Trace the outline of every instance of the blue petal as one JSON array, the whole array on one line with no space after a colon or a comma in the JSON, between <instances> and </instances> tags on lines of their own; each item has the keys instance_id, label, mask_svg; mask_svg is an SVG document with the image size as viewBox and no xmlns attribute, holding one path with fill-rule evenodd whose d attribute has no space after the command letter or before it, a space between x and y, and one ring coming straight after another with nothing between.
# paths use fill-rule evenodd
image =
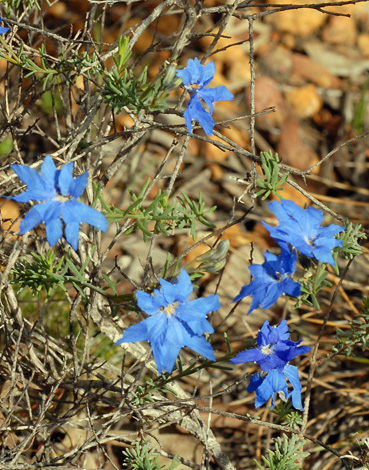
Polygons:
<instances>
[{"instance_id":1,"label":"blue petal","mask_svg":"<svg viewBox=\"0 0 369 470\"><path fill-rule=\"evenodd\" d=\"M283 291L283 292L293 297L299 297L301 293L301 284L288 278L287 278L282 281L283 287L282 285Z\"/></svg>"},{"instance_id":2,"label":"blue petal","mask_svg":"<svg viewBox=\"0 0 369 470\"><path fill-rule=\"evenodd\" d=\"M145 292L141 291L137 291L136 293L137 299L137 303L140 309L149 315L154 315L158 313L160 308L164 306L159 302L158 301L156 297Z\"/></svg>"},{"instance_id":3,"label":"blue petal","mask_svg":"<svg viewBox=\"0 0 369 470\"><path fill-rule=\"evenodd\" d=\"M180 70L177 70L176 75L177 77L182 78L182 81L183 85L188 86L190 85L191 77L191 75L188 70L184 69Z\"/></svg>"},{"instance_id":4,"label":"blue petal","mask_svg":"<svg viewBox=\"0 0 369 470\"><path fill-rule=\"evenodd\" d=\"M79 233L80 223L78 222L71 222L65 225L65 237L67 241L72 247L75 251L78 249Z\"/></svg>"},{"instance_id":5,"label":"blue petal","mask_svg":"<svg viewBox=\"0 0 369 470\"><path fill-rule=\"evenodd\" d=\"M200 87L206 86L212 79L215 73L215 65L213 62L209 62L207 65L203 66L199 60L195 56L194 60L190 59L188 60L186 68L184 70L177 73L177 76L182 77L184 85L196 84Z\"/></svg>"},{"instance_id":6,"label":"blue petal","mask_svg":"<svg viewBox=\"0 0 369 470\"><path fill-rule=\"evenodd\" d=\"M214 77L216 69L214 62L210 61L212 62L210 62L203 66L202 73L202 78L201 83L197 83L200 87L204 87L208 85L212 80Z\"/></svg>"},{"instance_id":7,"label":"blue petal","mask_svg":"<svg viewBox=\"0 0 369 470\"><path fill-rule=\"evenodd\" d=\"M39 224L44 221L45 212L46 212L52 202L47 200L46 202L33 206L20 223L20 234L22 235L35 227Z\"/></svg>"},{"instance_id":8,"label":"blue petal","mask_svg":"<svg viewBox=\"0 0 369 470\"><path fill-rule=\"evenodd\" d=\"M212 361L215 361L215 356L211 346L206 340L205 338L201 336L193 335L187 340L185 345L208 359Z\"/></svg>"},{"instance_id":9,"label":"blue petal","mask_svg":"<svg viewBox=\"0 0 369 470\"><path fill-rule=\"evenodd\" d=\"M69 188L69 193L72 197L77 199L77 198L81 196L84 191L88 181L88 173L87 171L82 174L82 175L78 177L73 179L70 183Z\"/></svg>"},{"instance_id":10,"label":"blue petal","mask_svg":"<svg viewBox=\"0 0 369 470\"><path fill-rule=\"evenodd\" d=\"M184 69L177 72L177 76L182 78L183 83L186 87L187 86L191 84L198 84L199 81L201 76L202 70L202 66L200 62L196 57L193 61L193 59L189 59L185 68Z\"/></svg>"},{"instance_id":11,"label":"blue petal","mask_svg":"<svg viewBox=\"0 0 369 470\"><path fill-rule=\"evenodd\" d=\"M156 315L146 318L146 324L148 332L148 340L151 342L155 341L164 344L167 338L171 323L173 323L174 318L170 318L164 313L159 313Z\"/></svg>"},{"instance_id":12,"label":"blue petal","mask_svg":"<svg viewBox=\"0 0 369 470\"><path fill-rule=\"evenodd\" d=\"M45 159L42 165L41 166L41 175L44 181L49 183L51 187L55 187L56 183L56 175L59 173L55 165L53 160L50 155L46 155Z\"/></svg>"},{"instance_id":13,"label":"blue petal","mask_svg":"<svg viewBox=\"0 0 369 470\"><path fill-rule=\"evenodd\" d=\"M193 300L177 307L176 312L177 317L188 324L194 333L201 335L206 332L211 334L214 330L205 317L207 314L220 308L219 299L217 295L212 295L207 297Z\"/></svg>"},{"instance_id":14,"label":"blue petal","mask_svg":"<svg viewBox=\"0 0 369 470\"><path fill-rule=\"evenodd\" d=\"M192 132L192 119L194 119L191 114L191 110L190 110L187 108L184 113L184 116L187 129L189 134L193 133Z\"/></svg>"},{"instance_id":15,"label":"blue petal","mask_svg":"<svg viewBox=\"0 0 369 470\"><path fill-rule=\"evenodd\" d=\"M232 93L224 86L221 85L215 88L204 88L198 91L197 95L203 99L209 108L211 115L213 112L213 103L219 101L225 101L232 100L234 97Z\"/></svg>"},{"instance_id":16,"label":"blue petal","mask_svg":"<svg viewBox=\"0 0 369 470\"><path fill-rule=\"evenodd\" d=\"M46 234L47 240L50 246L52 246L56 244L58 240L62 237L63 232L62 231L62 223L60 218L58 217L59 218L53 218L48 221L49 222L45 222L46 228Z\"/></svg>"},{"instance_id":17,"label":"blue petal","mask_svg":"<svg viewBox=\"0 0 369 470\"><path fill-rule=\"evenodd\" d=\"M288 378L293 388L293 390L290 394L294 408L303 411L301 396L302 387L299 379L298 370L295 366L287 365L283 370L284 375Z\"/></svg>"},{"instance_id":18,"label":"blue petal","mask_svg":"<svg viewBox=\"0 0 369 470\"><path fill-rule=\"evenodd\" d=\"M341 233L344 229L345 228L335 224L331 224L328 226L324 227L320 227L318 233L317 238L322 238L320 237L327 238L331 238L335 236L336 234Z\"/></svg>"},{"instance_id":19,"label":"blue petal","mask_svg":"<svg viewBox=\"0 0 369 470\"><path fill-rule=\"evenodd\" d=\"M184 345L182 328L178 321L170 321L168 325L168 334L167 334L164 342L160 341L156 337L152 339L151 344L155 361L160 374L164 368L169 373L171 373L180 350ZM153 317L150 317L151 320Z\"/></svg>"},{"instance_id":20,"label":"blue petal","mask_svg":"<svg viewBox=\"0 0 369 470\"><path fill-rule=\"evenodd\" d=\"M161 278L159 280L161 287L161 293L169 304L171 304L176 301L181 302L186 302L188 298L191 294L193 290L191 279L187 272L182 268L177 279L172 280L172 282L169 282Z\"/></svg>"},{"instance_id":21,"label":"blue petal","mask_svg":"<svg viewBox=\"0 0 369 470\"><path fill-rule=\"evenodd\" d=\"M45 181L36 170L32 168L25 165L10 165L13 170L18 176L26 185L28 190L26 192L16 196L12 198L18 202L28 202L31 200L41 201L55 196L56 194L54 186Z\"/></svg>"},{"instance_id":22,"label":"blue petal","mask_svg":"<svg viewBox=\"0 0 369 470\"><path fill-rule=\"evenodd\" d=\"M70 162L62 167L59 174L58 175L58 184L60 191L63 196L69 196L70 194L70 187L73 183L73 162Z\"/></svg>"},{"instance_id":23,"label":"blue petal","mask_svg":"<svg viewBox=\"0 0 369 470\"><path fill-rule=\"evenodd\" d=\"M231 363L236 364L248 362L256 362L260 363L258 362L264 359L264 354L258 349L248 349L250 350L243 351L237 354L238 355L231 359L230 360Z\"/></svg>"},{"instance_id":24,"label":"blue petal","mask_svg":"<svg viewBox=\"0 0 369 470\"><path fill-rule=\"evenodd\" d=\"M272 306L284 292L283 291L283 286L280 282L274 281L275 282L271 281L266 291L266 294L264 299L260 306L262 309L266 309Z\"/></svg>"},{"instance_id":25,"label":"blue petal","mask_svg":"<svg viewBox=\"0 0 369 470\"><path fill-rule=\"evenodd\" d=\"M257 408L264 404L269 398L272 398L271 408L275 407L274 406L274 397L275 393L282 392L287 400L288 393L288 389L284 374L277 370L271 370L264 378L262 383L257 387L256 392L255 407Z\"/></svg>"},{"instance_id":26,"label":"blue petal","mask_svg":"<svg viewBox=\"0 0 369 470\"><path fill-rule=\"evenodd\" d=\"M108 224L106 219L104 215L98 211L86 205L74 200L70 200L62 204L62 216L66 224L71 223L80 223L84 222L97 228L104 232L107 230Z\"/></svg>"},{"instance_id":27,"label":"blue petal","mask_svg":"<svg viewBox=\"0 0 369 470\"><path fill-rule=\"evenodd\" d=\"M159 302L158 301L156 297L145 292L139 290L136 292L137 300L137 304L143 312L147 313L149 315L154 315L159 312L159 309L164 306Z\"/></svg>"},{"instance_id":28,"label":"blue petal","mask_svg":"<svg viewBox=\"0 0 369 470\"><path fill-rule=\"evenodd\" d=\"M155 340L151 343L154 359L158 369L160 375L164 369L169 373L173 372L172 371L181 348L176 344L167 344L163 345L158 343Z\"/></svg>"},{"instance_id":29,"label":"blue petal","mask_svg":"<svg viewBox=\"0 0 369 470\"><path fill-rule=\"evenodd\" d=\"M188 124L190 124L192 119L196 119L202 127L207 136L211 136L213 132L214 122L210 114L203 107L200 100L197 96L193 96L189 101L187 110L184 113L188 130L191 132L192 126Z\"/></svg>"},{"instance_id":30,"label":"blue petal","mask_svg":"<svg viewBox=\"0 0 369 470\"><path fill-rule=\"evenodd\" d=\"M0 27L0 34L2 34L7 33L10 29L11 28L4 27Z\"/></svg>"},{"instance_id":31,"label":"blue petal","mask_svg":"<svg viewBox=\"0 0 369 470\"><path fill-rule=\"evenodd\" d=\"M178 301L177 297L176 297L178 293L178 289L175 286L175 285L165 279L159 278L159 281L161 286L160 293L163 298L164 298L167 305L173 304L176 301Z\"/></svg>"},{"instance_id":32,"label":"blue petal","mask_svg":"<svg viewBox=\"0 0 369 470\"><path fill-rule=\"evenodd\" d=\"M256 373L251 376L249 384L247 388L247 391L250 393L254 392L262 383L263 382L263 378L260 373Z\"/></svg>"},{"instance_id":33,"label":"blue petal","mask_svg":"<svg viewBox=\"0 0 369 470\"><path fill-rule=\"evenodd\" d=\"M141 321L141 322L131 326L124 331L122 338L118 340L115 344L117 345L122 343L126 343L149 340L148 339L148 335L146 323L145 324L146 320Z\"/></svg>"}]
</instances>

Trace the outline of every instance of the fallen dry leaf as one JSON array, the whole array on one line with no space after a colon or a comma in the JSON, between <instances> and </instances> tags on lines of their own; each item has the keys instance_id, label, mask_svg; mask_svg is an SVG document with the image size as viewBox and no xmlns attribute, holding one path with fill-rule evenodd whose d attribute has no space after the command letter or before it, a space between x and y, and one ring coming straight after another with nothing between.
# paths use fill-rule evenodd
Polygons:
<instances>
[{"instance_id":1,"label":"fallen dry leaf","mask_svg":"<svg viewBox=\"0 0 369 470\"><path fill-rule=\"evenodd\" d=\"M354 79L362 75L369 67L369 60L358 60L359 54L354 54L353 49L351 56L338 52L329 45L323 43L320 41L312 40L310 41L306 41L303 46L309 57L325 67L333 74L342 77L350 77Z\"/></svg>"},{"instance_id":2,"label":"fallen dry leaf","mask_svg":"<svg viewBox=\"0 0 369 470\"><path fill-rule=\"evenodd\" d=\"M319 28L323 25L326 20L326 15L312 9L295 9L293 10L287 10L267 16L266 20L275 26L280 31L288 32L300 37L307 37L311 35ZM269 0L268 3L272 5L277 4L284 4L288 5L291 4L291 0ZM292 4L306 4L305 0L295 0ZM314 0L309 3L320 3L320 0Z\"/></svg>"},{"instance_id":3,"label":"fallen dry leaf","mask_svg":"<svg viewBox=\"0 0 369 470\"><path fill-rule=\"evenodd\" d=\"M364 57L369 57L369 34L367 33L363 33L359 35L358 38L357 43L358 41L358 47L360 51Z\"/></svg>"},{"instance_id":4,"label":"fallen dry leaf","mask_svg":"<svg viewBox=\"0 0 369 470\"><path fill-rule=\"evenodd\" d=\"M355 21L352 17L333 16L329 18L329 20L322 33L322 39L328 43L337 44L347 44L353 46L356 42L357 35L357 31Z\"/></svg>"},{"instance_id":5,"label":"fallen dry leaf","mask_svg":"<svg viewBox=\"0 0 369 470\"><path fill-rule=\"evenodd\" d=\"M255 111L260 112L271 106L275 106L275 112L256 117L256 126L267 131L275 128L279 129L282 125L287 115L287 110L283 96L277 85L276 81L269 77L265 76L260 76L256 78L255 85ZM246 96L249 103L250 101L250 91L249 87L246 91Z\"/></svg>"},{"instance_id":6,"label":"fallen dry leaf","mask_svg":"<svg viewBox=\"0 0 369 470\"><path fill-rule=\"evenodd\" d=\"M309 84L302 87L296 88L286 94L287 100L293 111L294 115L300 118L307 118L313 116L321 110L323 103L322 99L320 95L317 91L315 85Z\"/></svg>"},{"instance_id":7,"label":"fallen dry leaf","mask_svg":"<svg viewBox=\"0 0 369 470\"><path fill-rule=\"evenodd\" d=\"M297 119L292 116L290 116L285 122L282 129L279 142L277 145L277 152L283 160L283 162L300 170L305 170L312 166L318 159L317 155L311 146L303 140L300 125Z\"/></svg>"},{"instance_id":8,"label":"fallen dry leaf","mask_svg":"<svg viewBox=\"0 0 369 470\"><path fill-rule=\"evenodd\" d=\"M2 222L2 232L9 231L6 237L10 237L12 233L19 231L19 222L20 224L19 218L20 212L18 204L13 201L8 199L0 198L0 219Z\"/></svg>"},{"instance_id":9,"label":"fallen dry leaf","mask_svg":"<svg viewBox=\"0 0 369 470\"><path fill-rule=\"evenodd\" d=\"M325 88L341 88L341 82L339 78L334 75L323 65L318 63L311 58L305 55L297 53L292 54L293 70L294 74L298 75L305 79L309 80L313 82L318 86Z\"/></svg>"}]
</instances>

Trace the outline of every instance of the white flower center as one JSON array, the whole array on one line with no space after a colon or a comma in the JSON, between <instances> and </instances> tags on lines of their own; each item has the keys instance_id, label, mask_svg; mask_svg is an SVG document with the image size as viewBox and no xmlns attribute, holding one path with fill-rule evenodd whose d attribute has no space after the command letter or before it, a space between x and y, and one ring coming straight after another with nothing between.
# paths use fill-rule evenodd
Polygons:
<instances>
[{"instance_id":1,"label":"white flower center","mask_svg":"<svg viewBox=\"0 0 369 470\"><path fill-rule=\"evenodd\" d=\"M271 355L273 353L273 349L271 345L270 344L266 346L262 346L261 349L262 354L268 356L266 355Z\"/></svg>"},{"instance_id":2,"label":"white flower center","mask_svg":"<svg viewBox=\"0 0 369 470\"><path fill-rule=\"evenodd\" d=\"M70 200L71 198L71 196L64 196L60 194L58 195L54 198L57 201L62 202L66 202Z\"/></svg>"},{"instance_id":3,"label":"white flower center","mask_svg":"<svg viewBox=\"0 0 369 470\"><path fill-rule=\"evenodd\" d=\"M168 318L172 316L175 312L176 309L179 304L180 303L176 301L171 304L170 304L167 306L162 308L162 312L163 311L167 314Z\"/></svg>"}]
</instances>

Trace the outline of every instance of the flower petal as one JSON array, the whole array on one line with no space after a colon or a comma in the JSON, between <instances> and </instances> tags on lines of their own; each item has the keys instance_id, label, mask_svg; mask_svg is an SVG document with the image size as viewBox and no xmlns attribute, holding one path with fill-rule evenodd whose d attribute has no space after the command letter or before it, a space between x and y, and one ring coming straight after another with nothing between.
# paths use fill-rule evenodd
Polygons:
<instances>
[{"instance_id":1,"label":"flower petal","mask_svg":"<svg viewBox=\"0 0 369 470\"><path fill-rule=\"evenodd\" d=\"M198 97L194 95L188 103L188 107L184 114L188 131L191 132L192 130L191 120L195 119L199 122L207 136L211 136L213 132L214 122L209 112L204 109Z\"/></svg>"},{"instance_id":2,"label":"flower petal","mask_svg":"<svg viewBox=\"0 0 369 470\"><path fill-rule=\"evenodd\" d=\"M294 390L288 395L292 397L292 403L295 408L301 411L303 411L301 396L302 387L299 379L298 370L295 366L287 365L283 370L284 375L288 378Z\"/></svg>"},{"instance_id":3,"label":"flower petal","mask_svg":"<svg viewBox=\"0 0 369 470\"><path fill-rule=\"evenodd\" d=\"M104 215L95 209L72 199L64 203L62 207L62 217L66 224L79 222L80 223L84 222L95 227L104 232L107 230L108 224L106 219Z\"/></svg>"},{"instance_id":4,"label":"flower petal","mask_svg":"<svg viewBox=\"0 0 369 470\"><path fill-rule=\"evenodd\" d=\"M50 155L46 155L45 159L42 165L41 166L41 176L43 180L48 182L53 188L55 188L56 182L56 176L58 173L58 171L55 165L53 160Z\"/></svg>"},{"instance_id":5,"label":"flower petal","mask_svg":"<svg viewBox=\"0 0 369 470\"><path fill-rule=\"evenodd\" d=\"M70 184L69 189L69 193L73 198L77 198L81 196L83 193L86 187L88 180L88 172L86 171L80 176L76 178L73 178L73 180Z\"/></svg>"},{"instance_id":6,"label":"flower petal","mask_svg":"<svg viewBox=\"0 0 369 470\"><path fill-rule=\"evenodd\" d=\"M117 345L123 343L127 343L147 340L148 334L147 330L147 326L144 319L143 321L142 321L132 326L131 326L124 331L122 338L118 340L115 344Z\"/></svg>"},{"instance_id":7,"label":"flower petal","mask_svg":"<svg viewBox=\"0 0 369 470\"><path fill-rule=\"evenodd\" d=\"M56 244L58 240L62 237L63 232L62 231L62 223L60 217L53 217L55 218L50 218L46 223L45 221L46 227L46 234L47 240L50 246L52 246Z\"/></svg>"},{"instance_id":8,"label":"flower petal","mask_svg":"<svg viewBox=\"0 0 369 470\"><path fill-rule=\"evenodd\" d=\"M74 166L73 162L70 162L62 167L58 175L58 188L63 196L69 196L70 194L70 186L72 185L73 181L73 166Z\"/></svg>"},{"instance_id":9,"label":"flower petal","mask_svg":"<svg viewBox=\"0 0 369 470\"><path fill-rule=\"evenodd\" d=\"M79 234L80 224L79 222L71 222L65 225L65 237L67 241L72 247L75 251L78 249Z\"/></svg>"},{"instance_id":10,"label":"flower petal","mask_svg":"<svg viewBox=\"0 0 369 470\"><path fill-rule=\"evenodd\" d=\"M28 231L32 229L42 222L43 222L45 217L45 213L50 205L52 201L45 201L47 202L33 206L26 215L24 219L20 223L20 234L22 235Z\"/></svg>"},{"instance_id":11,"label":"flower petal","mask_svg":"<svg viewBox=\"0 0 369 470\"><path fill-rule=\"evenodd\" d=\"M201 336L194 335L189 338L188 338L185 345L208 359L212 361L215 361L215 356L213 350L211 346L206 340L205 338Z\"/></svg>"},{"instance_id":12,"label":"flower petal","mask_svg":"<svg viewBox=\"0 0 369 470\"><path fill-rule=\"evenodd\" d=\"M36 170L32 168L25 165L10 165L13 170L18 176L26 185L28 190L24 193L22 193L16 196L12 197L13 200L24 203L32 200L41 201L55 196L56 194L55 190L53 185L44 180Z\"/></svg>"}]
</instances>

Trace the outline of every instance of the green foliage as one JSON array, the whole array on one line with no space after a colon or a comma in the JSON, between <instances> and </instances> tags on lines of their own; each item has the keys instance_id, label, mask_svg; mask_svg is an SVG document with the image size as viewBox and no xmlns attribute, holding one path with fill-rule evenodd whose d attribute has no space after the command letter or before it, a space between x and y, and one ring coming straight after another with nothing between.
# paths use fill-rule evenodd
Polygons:
<instances>
[{"instance_id":1,"label":"green foliage","mask_svg":"<svg viewBox=\"0 0 369 470\"><path fill-rule=\"evenodd\" d=\"M147 65L142 71L138 78L135 78L132 68L126 67L131 54L129 50L129 38L124 36L119 39L118 54L114 57L115 67L110 71L105 71L103 93L104 99L108 105L112 108L115 113L119 113L126 107L128 107L137 114L142 110L151 111L158 111L166 109L166 99L169 95L170 91L178 87L182 81L175 76L176 70L176 64L165 63L166 67L163 73L158 75L152 82L148 82L147 69Z\"/></svg>"},{"instance_id":2,"label":"green foliage","mask_svg":"<svg viewBox=\"0 0 369 470\"><path fill-rule=\"evenodd\" d=\"M362 225L357 223L345 222L345 230L337 235L336 236L337 239L342 240L342 246L338 247L333 250L332 255L336 264L333 268L338 276L339 272L337 265L337 260L338 254L342 253L346 259L351 259L361 254L364 250L360 243L361 239L362 240L368 239L362 229Z\"/></svg>"},{"instance_id":3,"label":"green foliage","mask_svg":"<svg viewBox=\"0 0 369 470\"><path fill-rule=\"evenodd\" d=\"M145 441L142 443L140 439L135 440L132 449L127 449L122 452L124 461L123 462L123 468L128 468L136 470L163 470L165 467L165 465L160 465L158 459L159 461L160 454L153 448L150 449L150 445L149 441ZM176 468L179 464L177 461L177 457L175 456L171 464L164 470L172 470Z\"/></svg>"},{"instance_id":4,"label":"green foliage","mask_svg":"<svg viewBox=\"0 0 369 470\"><path fill-rule=\"evenodd\" d=\"M4 48L0 53L0 57L6 60L16 66L21 68L26 71L25 77L28 78L32 76L42 80L42 86L43 90L52 85L59 84L63 79L68 84L72 79L76 79L78 75L84 73L88 78L96 77L101 71L101 66L96 54L90 54L85 51L80 54L75 50L70 51L70 57L65 57L61 52L59 60L55 59L47 54L44 43L42 44L32 59L28 52L23 53L23 44L20 45L20 51L16 54L12 48L0 36L0 42Z\"/></svg>"},{"instance_id":5,"label":"green foliage","mask_svg":"<svg viewBox=\"0 0 369 470\"><path fill-rule=\"evenodd\" d=\"M285 172L282 177L278 179L280 168L279 169L280 160L278 155L276 152L273 156L273 152L271 150L268 152L261 152L260 154L262 171L266 178L259 179L258 178L256 182L258 187L261 188L256 194L257 196L261 196L262 200L264 200L272 194L280 198L282 198L278 191L283 190L283 186L285 183L289 175L289 172Z\"/></svg>"},{"instance_id":6,"label":"green foliage","mask_svg":"<svg viewBox=\"0 0 369 470\"><path fill-rule=\"evenodd\" d=\"M368 349L369 339L369 297L366 297L363 302L363 307L360 316L356 316L352 321L349 321L350 330L344 331L339 328L336 329L338 343L332 347L332 352L350 356L355 356L353 348L359 345L364 353Z\"/></svg>"},{"instance_id":7,"label":"green foliage","mask_svg":"<svg viewBox=\"0 0 369 470\"><path fill-rule=\"evenodd\" d=\"M281 401L271 412L276 415L276 423L280 422L284 425L288 425L291 429L298 429L302 424L302 416L300 412L295 411L292 405L291 401Z\"/></svg>"},{"instance_id":8,"label":"green foliage","mask_svg":"<svg viewBox=\"0 0 369 470\"><path fill-rule=\"evenodd\" d=\"M159 384L162 381L166 383L167 377L163 375L155 381L151 376L148 380L147 379L144 385L138 385L136 389L132 394L131 403L135 406L139 406L143 405L147 403L152 403L156 400L153 395L155 393L165 394L166 393L173 393L173 391L163 385Z\"/></svg>"},{"instance_id":9,"label":"green foliage","mask_svg":"<svg viewBox=\"0 0 369 470\"><path fill-rule=\"evenodd\" d=\"M319 312L320 307L317 295L321 290L327 287L331 287L332 283L326 280L328 273L326 270L326 264L320 263L310 265L306 270L304 276L298 281L301 285L301 294L296 303L294 308L298 308L303 304L315 307Z\"/></svg>"},{"instance_id":10,"label":"green foliage","mask_svg":"<svg viewBox=\"0 0 369 470\"><path fill-rule=\"evenodd\" d=\"M50 250L46 256L30 253L35 262L30 262L24 258L19 260L15 265L11 273L12 274L11 283L17 285L17 291L19 292L28 287L35 296L42 290L46 290L46 300L49 299L53 289L59 288L67 292L66 284L70 282L73 286L82 297L84 302L89 302L89 298L82 288L87 287L109 298L113 297L103 289L91 284L85 272L90 260L88 256L80 268L77 268L71 260L63 257L58 261L55 258L54 252ZM108 285L107 288L111 288L116 294L115 283L108 278L108 276L103 276ZM119 300L132 301L132 295L126 295L124 296L119 296Z\"/></svg>"},{"instance_id":11,"label":"green foliage","mask_svg":"<svg viewBox=\"0 0 369 470\"><path fill-rule=\"evenodd\" d=\"M12 277L11 284L18 284L18 293L27 287L31 289L33 295L37 295L41 290L45 289L47 294L47 298L49 298L53 289L58 287L65 291L66 289L64 285L64 276L67 270L63 256L58 262L55 258L54 251L49 251L46 256L30 253L34 261L30 262L23 258L16 263L12 271Z\"/></svg>"},{"instance_id":12,"label":"green foliage","mask_svg":"<svg viewBox=\"0 0 369 470\"><path fill-rule=\"evenodd\" d=\"M283 434L283 439L277 437L275 441L275 452L269 449L267 452L267 457L261 456L265 467L262 467L255 459L254 462L259 470L264 470L268 469L273 470L302 470L298 460L306 457L310 454L307 452L301 452L299 449L305 444L305 440L299 440L298 435L292 435L290 439L286 434Z\"/></svg>"},{"instance_id":13,"label":"green foliage","mask_svg":"<svg viewBox=\"0 0 369 470\"><path fill-rule=\"evenodd\" d=\"M125 233L128 234L138 229L142 231L145 241L154 234L162 233L169 237L171 231L175 229L189 228L194 241L196 238L196 220L210 228L214 228L214 225L206 219L206 215L214 211L216 206L206 209L201 192L198 201L193 201L186 195L182 192L182 197L177 197L170 206L167 193L159 190L154 200L147 207L143 207L144 195L151 180L148 179L137 196L132 190L130 194L133 202L126 210L122 210L113 206L109 206L102 198L98 191L97 196L106 211L106 216L109 221L117 222L131 219L132 223L130 227ZM149 227L154 221L155 223L153 228Z\"/></svg>"}]
</instances>

